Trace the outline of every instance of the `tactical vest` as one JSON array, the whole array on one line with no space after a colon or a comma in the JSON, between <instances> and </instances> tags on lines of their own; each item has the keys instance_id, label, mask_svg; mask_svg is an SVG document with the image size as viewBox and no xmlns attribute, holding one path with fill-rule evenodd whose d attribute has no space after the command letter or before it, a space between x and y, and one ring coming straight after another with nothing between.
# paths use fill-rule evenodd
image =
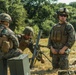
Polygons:
<instances>
[{"instance_id":1,"label":"tactical vest","mask_svg":"<svg viewBox=\"0 0 76 75\"><path fill-rule=\"evenodd\" d=\"M55 42L59 42L65 44L67 42L68 36L66 29L66 24L64 25L60 25L58 24L54 26L51 32L51 36L50 34L51 38L51 40Z\"/></svg>"}]
</instances>

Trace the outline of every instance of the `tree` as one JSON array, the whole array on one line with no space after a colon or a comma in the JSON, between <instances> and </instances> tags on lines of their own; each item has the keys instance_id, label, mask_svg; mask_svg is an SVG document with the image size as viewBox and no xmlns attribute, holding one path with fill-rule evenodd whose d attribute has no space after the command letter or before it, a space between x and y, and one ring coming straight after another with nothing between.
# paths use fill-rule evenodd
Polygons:
<instances>
[{"instance_id":1,"label":"tree","mask_svg":"<svg viewBox=\"0 0 76 75\"><path fill-rule=\"evenodd\" d=\"M55 23L49 19L49 20L44 21L41 26L42 26L43 30L43 37L48 37L49 35L49 31L50 33L51 28Z\"/></svg>"},{"instance_id":2,"label":"tree","mask_svg":"<svg viewBox=\"0 0 76 75\"><path fill-rule=\"evenodd\" d=\"M27 16L27 14L22 5L14 4L12 5L10 5L9 8L9 13L12 17L12 21L13 21L10 27L14 32L15 30L19 33L22 31L25 26L25 20Z\"/></svg>"},{"instance_id":3,"label":"tree","mask_svg":"<svg viewBox=\"0 0 76 75\"><path fill-rule=\"evenodd\" d=\"M4 0L0 0L0 13L5 12L7 12L7 6L5 1Z\"/></svg>"},{"instance_id":4,"label":"tree","mask_svg":"<svg viewBox=\"0 0 76 75\"><path fill-rule=\"evenodd\" d=\"M69 5L75 8L76 8L76 2L73 2L69 3Z\"/></svg>"}]
</instances>

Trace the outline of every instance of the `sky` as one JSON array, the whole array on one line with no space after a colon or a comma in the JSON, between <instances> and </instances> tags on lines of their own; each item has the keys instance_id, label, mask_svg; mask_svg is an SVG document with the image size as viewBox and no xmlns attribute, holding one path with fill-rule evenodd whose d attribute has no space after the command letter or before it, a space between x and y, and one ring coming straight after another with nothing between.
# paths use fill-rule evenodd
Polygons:
<instances>
[{"instance_id":1,"label":"sky","mask_svg":"<svg viewBox=\"0 0 76 75\"><path fill-rule=\"evenodd\" d=\"M69 4L71 2L76 2L76 0L58 0L58 3L64 3Z\"/></svg>"}]
</instances>

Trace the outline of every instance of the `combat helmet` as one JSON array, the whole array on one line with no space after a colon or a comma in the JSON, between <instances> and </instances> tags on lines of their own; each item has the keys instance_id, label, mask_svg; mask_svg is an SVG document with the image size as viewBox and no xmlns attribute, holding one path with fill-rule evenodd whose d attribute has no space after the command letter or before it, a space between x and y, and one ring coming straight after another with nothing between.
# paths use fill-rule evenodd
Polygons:
<instances>
[{"instance_id":1,"label":"combat helmet","mask_svg":"<svg viewBox=\"0 0 76 75\"><path fill-rule=\"evenodd\" d=\"M0 16L0 21L12 22L10 21L12 21L11 16L6 13L1 13Z\"/></svg>"},{"instance_id":2,"label":"combat helmet","mask_svg":"<svg viewBox=\"0 0 76 75\"><path fill-rule=\"evenodd\" d=\"M33 36L34 32L32 27L27 26L24 30L23 33L23 34Z\"/></svg>"},{"instance_id":3,"label":"combat helmet","mask_svg":"<svg viewBox=\"0 0 76 75\"><path fill-rule=\"evenodd\" d=\"M69 10L66 8L60 8L57 12L58 17L60 14L64 14L67 15L68 18Z\"/></svg>"}]
</instances>

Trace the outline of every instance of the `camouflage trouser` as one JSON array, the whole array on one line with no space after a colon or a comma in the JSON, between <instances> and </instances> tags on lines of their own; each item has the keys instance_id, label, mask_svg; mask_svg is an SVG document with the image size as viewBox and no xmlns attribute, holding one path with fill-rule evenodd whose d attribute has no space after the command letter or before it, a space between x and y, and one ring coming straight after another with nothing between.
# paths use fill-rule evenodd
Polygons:
<instances>
[{"instance_id":1,"label":"camouflage trouser","mask_svg":"<svg viewBox=\"0 0 76 75\"><path fill-rule=\"evenodd\" d=\"M9 50L9 52L5 54L2 52L0 52L0 59L7 59L18 56L23 53L18 49L17 50L11 49L13 50Z\"/></svg>"},{"instance_id":2,"label":"camouflage trouser","mask_svg":"<svg viewBox=\"0 0 76 75\"><path fill-rule=\"evenodd\" d=\"M62 54L64 55L57 54L53 54L52 59L52 64L54 69L58 68L63 69L61 70L68 69L69 68L68 59L68 54Z\"/></svg>"}]
</instances>

